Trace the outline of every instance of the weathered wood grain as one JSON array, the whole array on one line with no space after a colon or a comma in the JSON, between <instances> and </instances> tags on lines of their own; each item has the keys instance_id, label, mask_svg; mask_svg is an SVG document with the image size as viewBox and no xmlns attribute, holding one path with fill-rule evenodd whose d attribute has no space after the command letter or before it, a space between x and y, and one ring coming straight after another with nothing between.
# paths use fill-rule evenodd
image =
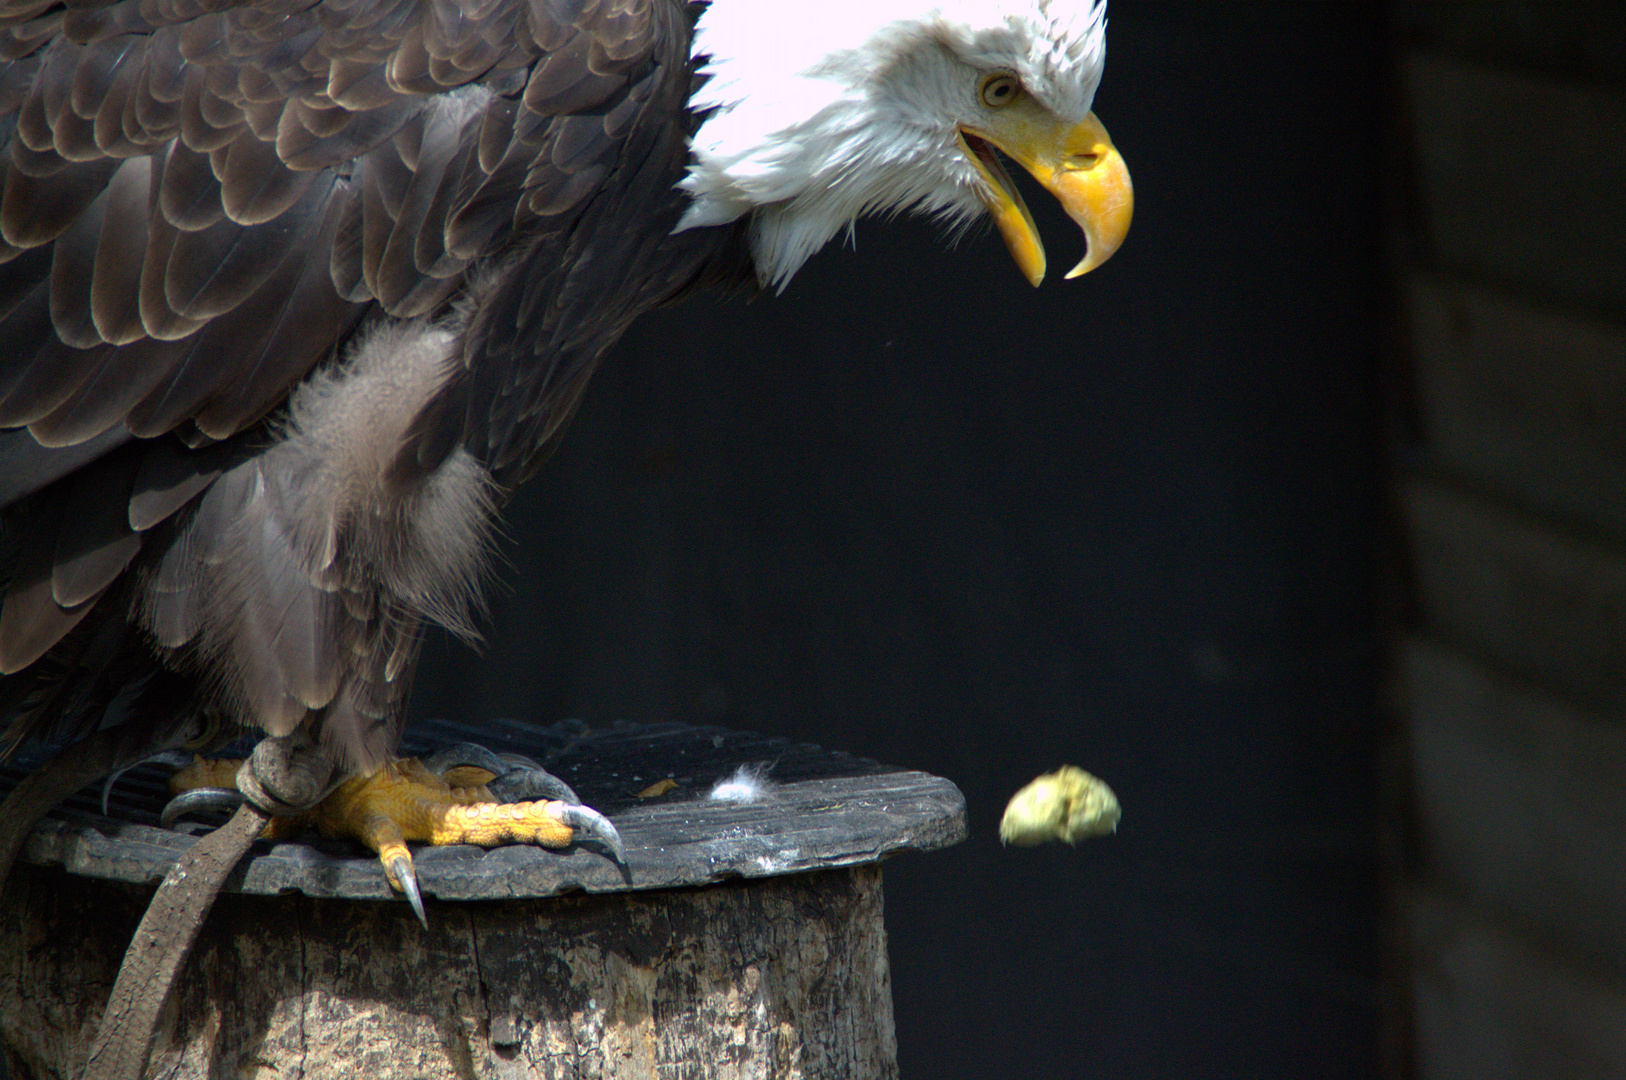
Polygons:
<instances>
[{"instance_id":1,"label":"weathered wood grain","mask_svg":"<svg viewBox=\"0 0 1626 1080\"><path fill-rule=\"evenodd\" d=\"M1397 33L1407 42L1434 51L1584 83L1626 90L1626 23L1617 0L1394 0L1388 5Z\"/></svg>"},{"instance_id":2,"label":"weathered wood grain","mask_svg":"<svg viewBox=\"0 0 1626 1080\"><path fill-rule=\"evenodd\" d=\"M1406 1039L1417 1080L1571 1080L1626 1076L1626 799L1626 351L1626 11L1614 0L1400 0L1387 5L1397 40L1406 174L1396 188L1409 229L1397 274L1406 315L1421 443L1403 449L1426 474L1397 483L1419 608L1396 663L1410 782L1388 796L1408 809L1406 829L1416 845L1396 909L1405 951L1394 967L1412 970Z\"/></svg>"},{"instance_id":3,"label":"weathered wood grain","mask_svg":"<svg viewBox=\"0 0 1626 1080\"><path fill-rule=\"evenodd\" d=\"M1415 638L1405 642L1400 667L1409 732L1414 806L1422 876L1447 885L1466 899L1530 925L1599 972L1626 978L1626 805L1626 725L1583 712L1431 641Z\"/></svg>"},{"instance_id":4,"label":"weathered wood grain","mask_svg":"<svg viewBox=\"0 0 1626 1080\"><path fill-rule=\"evenodd\" d=\"M1408 311L1426 451L1434 465L1485 488L1620 537L1626 537L1626 326L1541 306L1449 276L1414 272L1407 282Z\"/></svg>"},{"instance_id":5,"label":"weathered wood grain","mask_svg":"<svg viewBox=\"0 0 1626 1080\"><path fill-rule=\"evenodd\" d=\"M664 1078L889 1077L897 1071L877 860L899 851L940 847L965 836L964 799L949 781L810 746L736 731L676 724L623 726L603 731L494 722L479 731L487 746L537 756L615 821L626 847L624 869L595 851L550 852L527 846L422 848L414 855L431 922L426 932L384 880L376 859L351 844L332 842L265 844L239 866L213 910L164 1014L150 1076L363 1076L370 1080L455 1077ZM0 1034L17 1076L78 1076L149 884L196 841L150 824L165 795L156 768L120 787L112 818L98 814L90 791L32 833L14 884L0 899ZM743 763L759 763L772 781L762 801L741 805L708 799L713 783ZM466 727L435 724L413 736L409 751L469 738ZM659 797L640 797L657 778L676 785Z\"/></svg>"},{"instance_id":6,"label":"weathered wood grain","mask_svg":"<svg viewBox=\"0 0 1626 1080\"><path fill-rule=\"evenodd\" d=\"M1423 629L1451 643L1466 646L1542 686L1609 715L1626 715L1626 553L1580 534L1568 532L1494 502L1436 482L1414 478L1400 492L1410 543Z\"/></svg>"},{"instance_id":7,"label":"weathered wood grain","mask_svg":"<svg viewBox=\"0 0 1626 1080\"><path fill-rule=\"evenodd\" d=\"M1404 67L1421 215L1429 254L1436 265L1519 286L1533 296L1564 300L1606 312L1626 311L1626 179L1626 97L1414 51L1406 59Z\"/></svg>"},{"instance_id":8,"label":"weathered wood grain","mask_svg":"<svg viewBox=\"0 0 1626 1080\"><path fill-rule=\"evenodd\" d=\"M1530 937L1432 891L1418 890L1406 899L1413 968L1412 987L1415 1029L1415 1071L1420 1080L1608 1080L1626 1077L1626 993L1616 984L1589 975Z\"/></svg>"},{"instance_id":9,"label":"weathered wood grain","mask_svg":"<svg viewBox=\"0 0 1626 1080\"><path fill-rule=\"evenodd\" d=\"M466 1080L471 1077L730 1079L896 1076L896 1057L878 868L871 866L684 890L469 904L439 908L425 932L402 905L287 897L221 896L164 1015L149 1074L184 1080L208 1077L364 1077L368 1080ZM54 868L19 867L17 882L0 898L0 1028L14 1077L71 1077L81 1067L124 946L145 902L145 889L69 877Z\"/></svg>"}]
</instances>

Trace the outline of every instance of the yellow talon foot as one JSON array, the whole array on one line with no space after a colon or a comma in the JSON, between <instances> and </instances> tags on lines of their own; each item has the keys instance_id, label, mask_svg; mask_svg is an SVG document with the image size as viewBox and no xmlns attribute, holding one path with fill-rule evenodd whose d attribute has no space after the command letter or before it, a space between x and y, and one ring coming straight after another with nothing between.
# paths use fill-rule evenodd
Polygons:
<instances>
[{"instance_id":1,"label":"yellow talon foot","mask_svg":"<svg viewBox=\"0 0 1626 1080\"><path fill-rule=\"evenodd\" d=\"M345 782L311 812L314 824L324 835L354 837L378 852L390 884L406 893L421 921L424 917L407 841L444 845L467 843L490 847L513 841L560 849L574 841L578 829L608 846L619 862L623 854L619 836L608 820L589 808L558 801L503 803L494 801L484 785L494 777L488 770L464 766L437 775L412 758L391 763L369 776L356 776Z\"/></svg>"},{"instance_id":2,"label":"yellow talon foot","mask_svg":"<svg viewBox=\"0 0 1626 1080\"><path fill-rule=\"evenodd\" d=\"M393 762L369 776L356 776L345 782L313 811L314 823L326 836L353 836L383 854L383 844L405 840L442 845L466 843L488 846L517 841L557 848L569 845L575 833L567 820L567 804L551 802L505 804L494 801L482 783L456 785L424 769L415 759ZM484 770L463 769L461 779L490 780L491 774Z\"/></svg>"},{"instance_id":3,"label":"yellow talon foot","mask_svg":"<svg viewBox=\"0 0 1626 1080\"><path fill-rule=\"evenodd\" d=\"M378 853L387 881L407 896L421 922L426 918L407 841L446 845L466 843L489 847L515 841L561 849L576 840L578 832L605 845L619 863L624 861L620 838L611 822L586 806L557 800L505 803L495 800L486 786L497 777L490 769L456 764L438 775L414 758L391 763L371 774L352 776L312 809L294 818L273 818L265 835L284 838L312 826L326 836L354 838ZM234 787L239 762L196 760L170 779L171 792ZM568 788L543 773L543 777L568 792Z\"/></svg>"},{"instance_id":4,"label":"yellow talon foot","mask_svg":"<svg viewBox=\"0 0 1626 1080\"><path fill-rule=\"evenodd\" d=\"M204 788L217 789L236 789L236 774L243 763L243 759L222 759L212 760L194 755L191 763L179 769L169 777L168 784L171 795L178 795L186 791Z\"/></svg>"}]
</instances>

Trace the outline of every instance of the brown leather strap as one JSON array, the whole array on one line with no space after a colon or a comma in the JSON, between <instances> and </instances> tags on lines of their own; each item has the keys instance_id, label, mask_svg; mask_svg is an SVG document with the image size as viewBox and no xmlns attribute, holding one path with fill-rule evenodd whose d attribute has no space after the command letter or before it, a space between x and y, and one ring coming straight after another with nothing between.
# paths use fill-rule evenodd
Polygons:
<instances>
[{"instance_id":1,"label":"brown leather strap","mask_svg":"<svg viewBox=\"0 0 1626 1080\"><path fill-rule=\"evenodd\" d=\"M199 840L181 856L159 887L135 933L114 986L82 1080L139 1080L147 1063L157 1019L177 972L189 954L208 912L225 879L263 829L270 816L246 801L225 825Z\"/></svg>"}]
</instances>

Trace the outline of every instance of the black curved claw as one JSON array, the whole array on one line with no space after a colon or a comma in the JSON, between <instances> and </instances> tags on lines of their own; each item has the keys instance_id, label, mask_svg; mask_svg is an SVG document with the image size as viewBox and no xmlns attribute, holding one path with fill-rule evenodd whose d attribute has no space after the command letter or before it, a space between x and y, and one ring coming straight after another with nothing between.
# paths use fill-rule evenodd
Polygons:
<instances>
[{"instance_id":1,"label":"black curved claw","mask_svg":"<svg viewBox=\"0 0 1626 1080\"><path fill-rule=\"evenodd\" d=\"M109 804L111 792L119 779L132 769L148 764L164 764L176 769L184 768L193 762L194 754L179 750L167 750L152 755L118 769L108 774L103 783L101 799L101 811L104 816L109 815Z\"/></svg>"},{"instance_id":2,"label":"black curved claw","mask_svg":"<svg viewBox=\"0 0 1626 1080\"><path fill-rule=\"evenodd\" d=\"M608 850L614 861L626 867L623 844L618 832L612 823L603 815L587 806L575 804L566 806L560 814L560 819L579 834L575 839L579 842L585 839L596 841Z\"/></svg>"},{"instance_id":3,"label":"black curved claw","mask_svg":"<svg viewBox=\"0 0 1626 1080\"><path fill-rule=\"evenodd\" d=\"M418 758L420 762L428 771L441 776L449 769L460 766L471 766L484 769L500 777L509 771L510 767L501 757L489 749L474 743L460 743L445 747L430 755Z\"/></svg>"},{"instance_id":4,"label":"black curved claw","mask_svg":"<svg viewBox=\"0 0 1626 1080\"><path fill-rule=\"evenodd\" d=\"M487 787L500 802L512 802L550 800L575 805L582 805L583 800L565 781L547 771L535 760L521 754L509 752L497 756L508 769Z\"/></svg>"},{"instance_id":5,"label":"black curved claw","mask_svg":"<svg viewBox=\"0 0 1626 1080\"><path fill-rule=\"evenodd\" d=\"M227 813L234 812L244 801L242 794L235 789L197 788L179 794L165 805L160 816L161 825L165 828L172 828L175 821L191 814L208 811Z\"/></svg>"},{"instance_id":6,"label":"black curved claw","mask_svg":"<svg viewBox=\"0 0 1626 1080\"><path fill-rule=\"evenodd\" d=\"M493 773L495 778L487 787L497 801L507 803L541 800L553 800L580 806L582 800L567 783L549 773L532 759L516 753L497 754L485 747L470 742L449 746L419 759L426 769L439 776L455 766L474 766Z\"/></svg>"},{"instance_id":7,"label":"black curved claw","mask_svg":"<svg viewBox=\"0 0 1626 1080\"><path fill-rule=\"evenodd\" d=\"M488 785L488 789L496 800L505 803L544 800L558 801L575 806L583 804L581 798L566 782L537 766L524 767L513 767Z\"/></svg>"},{"instance_id":8,"label":"black curved claw","mask_svg":"<svg viewBox=\"0 0 1626 1080\"><path fill-rule=\"evenodd\" d=\"M424 930L429 928L425 909L412 862L407 856L398 856L390 861L389 868L396 882L405 894Z\"/></svg>"}]
</instances>

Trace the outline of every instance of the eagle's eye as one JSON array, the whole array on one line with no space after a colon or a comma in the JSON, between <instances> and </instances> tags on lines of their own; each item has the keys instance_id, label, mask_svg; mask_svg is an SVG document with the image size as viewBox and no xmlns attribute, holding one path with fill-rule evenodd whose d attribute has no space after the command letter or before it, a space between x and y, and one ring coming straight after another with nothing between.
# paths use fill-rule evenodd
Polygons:
<instances>
[{"instance_id":1,"label":"eagle's eye","mask_svg":"<svg viewBox=\"0 0 1626 1080\"><path fill-rule=\"evenodd\" d=\"M978 95L981 102L984 106L995 109L1005 107L1017 99L1022 92L1022 84L1016 76L1007 72L997 72L984 77L979 86Z\"/></svg>"}]
</instances>

